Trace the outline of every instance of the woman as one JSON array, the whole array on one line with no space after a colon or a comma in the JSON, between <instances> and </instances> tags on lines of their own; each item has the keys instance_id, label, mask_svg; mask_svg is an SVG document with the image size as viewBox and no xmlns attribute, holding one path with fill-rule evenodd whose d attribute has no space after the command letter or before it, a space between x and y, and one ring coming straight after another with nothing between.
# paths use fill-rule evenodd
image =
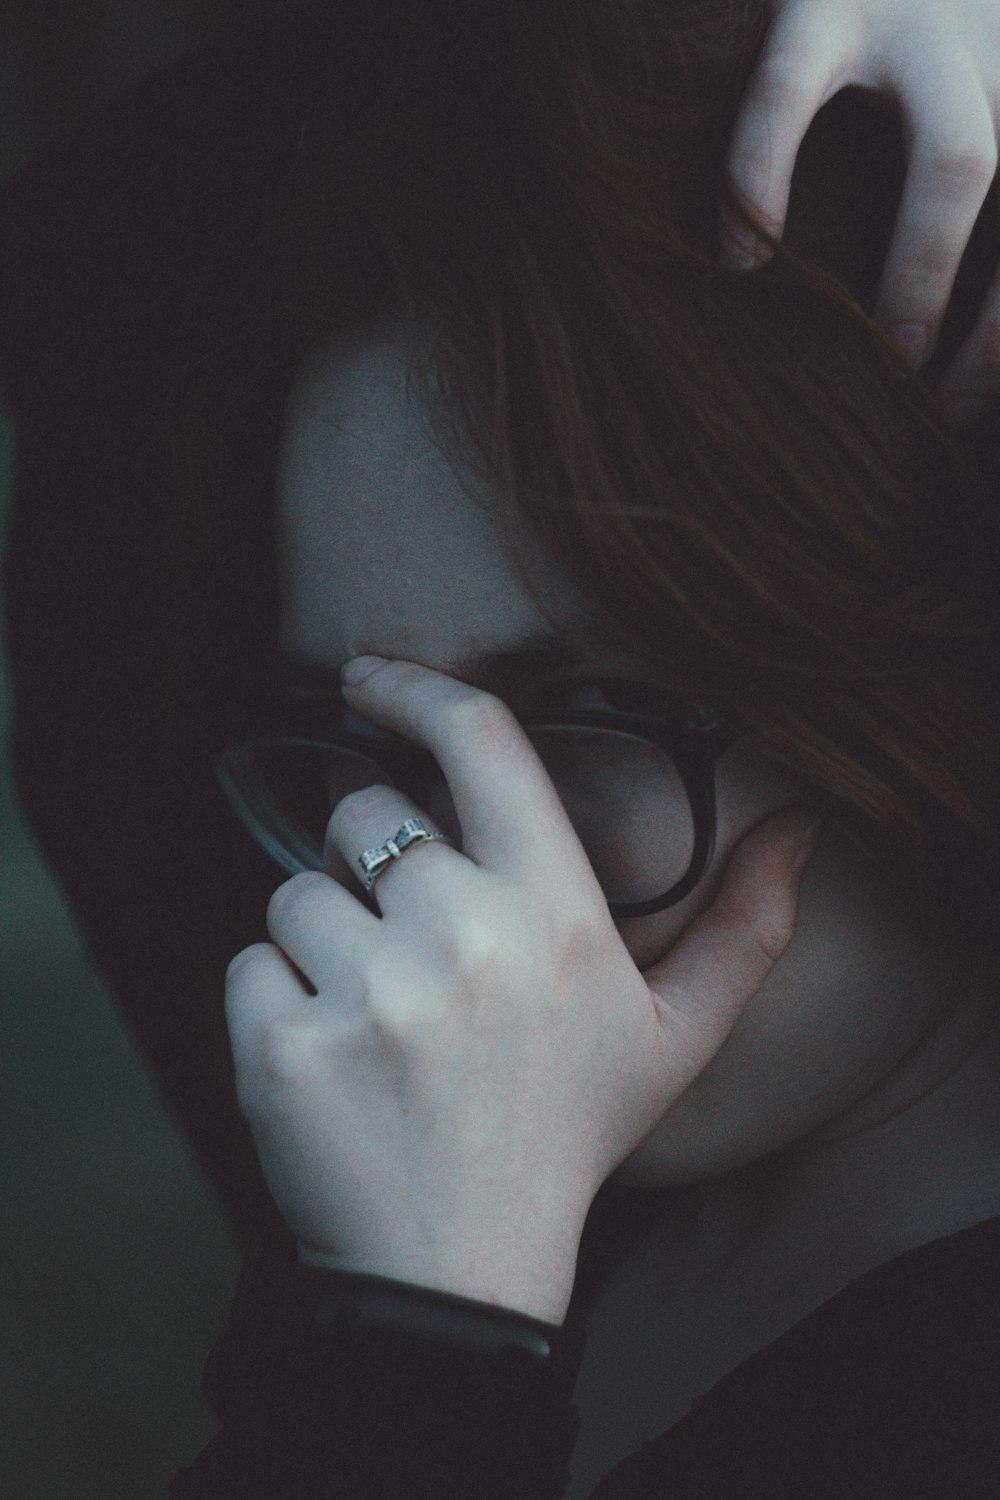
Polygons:
<instances>
[{"instance_id":1,"label":"woman","mask_svg":"<svg viewBox=\"0 0 1000 1500\"><path fill-rule=\"evenodd\" d=\"M360 129L349 155L304 163L302 202L338 183L289 294L293 380L278 462L279 637L317 698L312 739L336 740L354 716L432 752L444 779L369 738L370 771L336 750L246 745L224 757L223 774L249 825L279 853L324 836L290 811L290 788L328 782L325 854L271 897L267 945L248 948L229 969L228 1004L240 1090L273 1194L315 1274L309 1293L333 1328L294 1340L292 1312L275 1314L278 1339L231 1348L231 1423L179 1495L282 1483L311 1492L598 1493L971 1494L991 1451L994 1322L971 1271L994 1251L998 1207L995 970L986 912L995 895L985 603L954 527L975 524L971 488L941 522L960 470L905 377L825 266L870 302L892 217L867 116L871 207L838 200L837 126L803 170L800 226L771 279L751 285L713 270L706 211L728 98L704 5L690 12L519 13L512 59L496 39L498 91L452 89L418 114L405 96L375 141ZM482 1335L560 1347L546 1388L432 1350L454 1313ZM584 1225L599 1189L612 1219L637 1182L647 1221L584 1293ZM719 806L715 857L691 872L710 817L697 799L712 774ZM350 1333L350 1318L400 1322L425 1310L427 1333ZM283 1370L248 1392L241 1370ZM566 1421L571 1346L577 1436Z\"/></svg>"},{"instance_id":2,"label":"woman","mask_svg":"<svg viewBox=\"0 0 1000 1500\"><path fill-rule=\"evenodd\" d=\"M388 1493L432 1484L437 1493L587 1494L645 1439L670 1432L600 1493L913 1493L975 1493L961 1464L983 1460L981 1354L962 1324L966 1364L921 1371L936 1402L949 1391L965 1421L961 1456L948 1423L927 1429L915 1404L896 1431L866 1390L845 1429L790 1395L893 1372L889 1337L932 1284L935 1335L958 1313L942 1292L993 1246L996 1204L995 963L983 915L996 891L983 542L976 484L868 320L902 171L892 134L869 109L827 117L772 275L752 283L715 269L706 194L764 19L714 15L598 6L482 20L386 80L376 119L333 137L303 129L292 181L276 169L251 252L232 274L227 333L186 369L179 461L188 492L227 501L184 518L200 564L159 605L174 641L213 642L213 659L178 650L172 700L204 726L198 743L149 723L136 736L174 783L225 734L220 774L254 834L286 860L323 832L282 798L320 768L332 806L326 869L284 885L267 910L271 945L250 948L230 970L229 1007L240 1087L271 1191L315 1274L288 1277L234 1333L222 1397L231 1423L176 1493ZM269 727L294 729L280 686L260 676L272 602L281 643L306 665L296 700L358 652L398 658L343 686L369 761L397 764L396 788L372 790L359 759L259 743ZM267 580L267 540L241 553L254 487L266 508L278 437L279 578ZM836 200L836 166L855 130L871 150L868 205ZM233 883L206 909L193 879L187 917L214 937ZM371 725L433 750L446 786L394 741L372 740ZM122 763L136 833L148 818L132 754ZM866 1298L874 1360L843 1344ZM159 819L165 873L196 856ZM334 1298L349 1312L390 1332L337 1333ZM446 839L390 842L412 817ZM130 594L136 617L148 608L151 565ZM357 900L357 858L368 851L369 903ZM241 583L218 608L222 566ZM340 729L329 697L312 721ZM131 984L150 956L133 946ZM495 63L469 85L471 59Z\"/></svg>"}]
</instances>

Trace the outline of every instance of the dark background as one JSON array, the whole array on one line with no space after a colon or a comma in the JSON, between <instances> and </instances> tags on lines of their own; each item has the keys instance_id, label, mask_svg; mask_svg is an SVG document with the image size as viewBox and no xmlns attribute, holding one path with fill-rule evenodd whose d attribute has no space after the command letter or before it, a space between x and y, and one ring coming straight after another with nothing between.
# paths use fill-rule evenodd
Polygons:
<instances>
[{"instance_id":1,"label":"dark background","mask_svg":"<svg viewBox=\"0 0 1000 1500\"><path fill-rule=\"evenodd\" d=\"M14 1500L150 1500L165 1494L173 1471L202 1446L216 1425L200 1397L201 1366L228 1310L237 1268L236 1252L224 1220L117 1021L106 990L82 954L76 930L19 814L8 770L7 737L13 711L0 640L0 1351L0 1491ZM194 47L226 19L226 5L188 0L138 0L116 3L0 3L0 183L28 165L36 151L120 91ZM6 508L6 479L17 434L0 408L0 547Z\"/></svg>"}]
</instances>

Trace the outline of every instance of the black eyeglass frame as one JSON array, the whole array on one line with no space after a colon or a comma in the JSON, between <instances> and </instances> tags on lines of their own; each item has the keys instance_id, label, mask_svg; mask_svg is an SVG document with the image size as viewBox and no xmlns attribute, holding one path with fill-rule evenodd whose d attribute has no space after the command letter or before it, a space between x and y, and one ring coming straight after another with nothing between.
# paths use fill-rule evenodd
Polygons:
<instances>
[{"instance_id":1,"label":"black eyeglass frame","mask_svg":"<svg viewBox=\"0 0 1000 1500\"><path fill-rule=\"evenodd\" d=\"M524 730L595 728L630 734L662 749L672 760L688 798L695 834L687 872L662 895L642 901L616 901L606 898L612 915L618 918L647 917L678 903L699 884L712 858L716 840L715 762L739 734L731 726L704 713L682 721L626 710L587 709L522 720ZM253 806L269 801L276 814L275 826L285 823L289 835L282 848L302 843L282 815L282 809L266 793L252 773L253 751L261 745L350 750L377 762L405 792L407 780L432 767L440 773L433 755L410 741L374 725L361 731L343 730L320 739L271 735L242 741L218 755L215 765L216 780L231 806L260 846L287 871L290 864L277 853L278 840L269 841ZM309 863L300 860L301 869L322 868L322 850L309 841Z\"/></svg>"}]
</instances>

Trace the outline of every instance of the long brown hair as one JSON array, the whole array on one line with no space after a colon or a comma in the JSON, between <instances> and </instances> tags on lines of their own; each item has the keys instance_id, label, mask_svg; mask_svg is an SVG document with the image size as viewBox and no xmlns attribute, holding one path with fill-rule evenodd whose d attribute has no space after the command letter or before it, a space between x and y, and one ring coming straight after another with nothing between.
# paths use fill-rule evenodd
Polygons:
<instances>
[{"instance_id":1,"label":"long brown hair","mask_svg":"<svg viewBox=\"0 0 1000 1500\"><path fill-rule=\"evenodd\" d=\"M371 101L350 130L326 128L322 68L312 84L294 169L261 228L258 339L289 372L304 349L398 316L431 331L430 358L415 371L445 443L471 451L513 516L526 517L592 604L591 630L682 704L707 705L751 733L761 752L880 852L940 880L957 905L996 898L996 781L992 574L997 542L988 482L991 429L963 452L945 436L927 378L913 378L891 351L870 316L905 170L898 120L885 102L852 89L824 108L801 150L786 234L767 269L747 277L720 265L718 207L734 114L767 28L764 0L511 0L497 6L387 5L393 24L365 47L355 39L352 67L371 70ZM985 214L966 260L940 360L956 347L994 259Z\"/></svg>"}]
</instances>

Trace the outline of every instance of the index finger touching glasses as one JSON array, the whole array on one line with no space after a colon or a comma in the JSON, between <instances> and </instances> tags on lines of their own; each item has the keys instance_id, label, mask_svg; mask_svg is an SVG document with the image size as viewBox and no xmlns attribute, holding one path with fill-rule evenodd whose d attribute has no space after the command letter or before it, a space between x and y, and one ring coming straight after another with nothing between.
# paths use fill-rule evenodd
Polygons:
<instances>
[{"instance_id":1,"label":"index finger touching glasses","mask_svg":"<svg viewBox=\"0 0 1000 1500\"><path fill-rule=\"evenodd\" d=\"M373 721L413 740L433 754L447 782L461 829L463 853L479 866L550 887L557 880L564 885L573 876L596 888L595 876L544 766L516 718L500 700L443 674L412 663L364 657L347 664L342 680L345 696ZM359 668L368 667L367 676L353 676Z\"/></svg>"}]
</instances>

